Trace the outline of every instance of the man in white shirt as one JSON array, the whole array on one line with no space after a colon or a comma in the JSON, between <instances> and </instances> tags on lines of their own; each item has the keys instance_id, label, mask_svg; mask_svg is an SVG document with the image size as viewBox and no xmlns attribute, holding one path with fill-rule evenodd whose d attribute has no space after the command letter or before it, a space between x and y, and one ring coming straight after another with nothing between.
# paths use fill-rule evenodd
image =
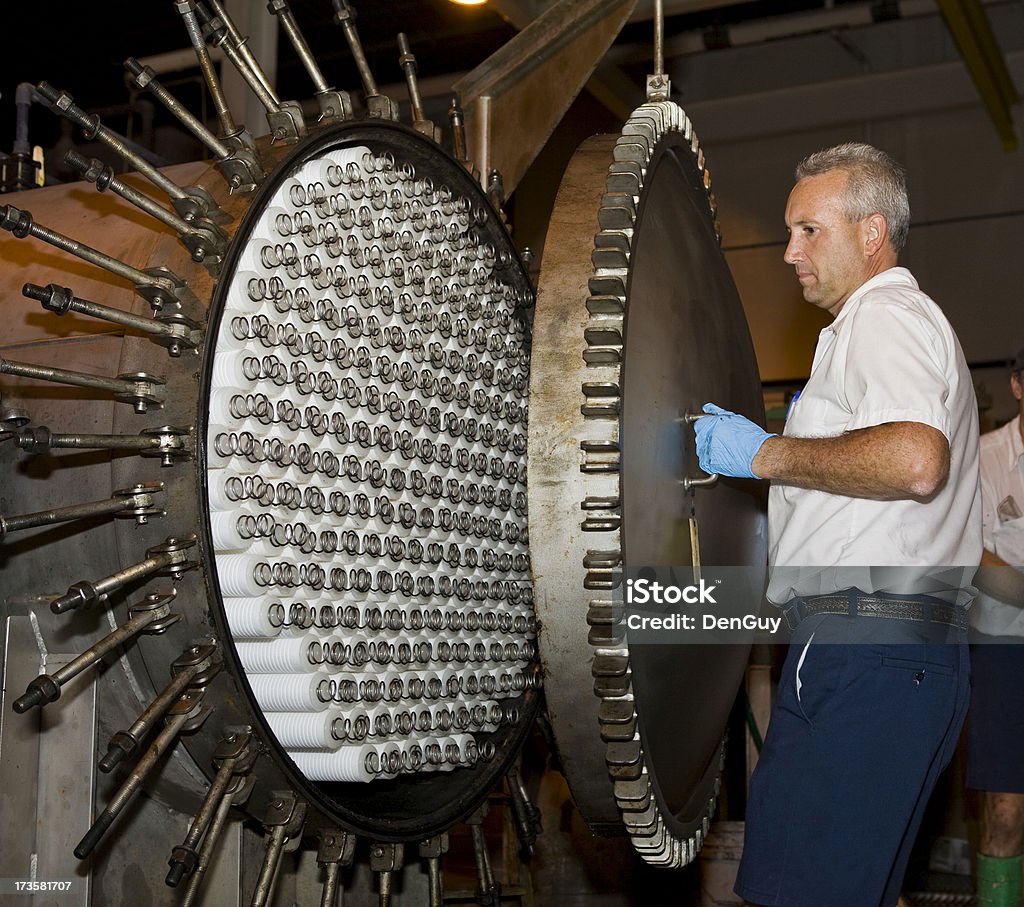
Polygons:
<instances>
[{"instance_id":1,"label":"man in white shirt","mask_svg":"<svg viewBox=\"0 0 1024 907\"><path fill-rule=\"evenodd\" d=\"M1011 367L1010 388L1018 404L1018 415L1002 427L981 437L982 522L984 550L975 583L980 593L972 608L972 685L968 724L968 787L980 791L981 805L979 851L977 857L977 890L979 907L1020 907L1022 900L1021 852L1024 847L1024 385L1024 349L1019 351Z\"/></svg>"},{"instance_id":2,"label":"man in white shirt","mask_svg":"<svg viewBox=\"0 0 1024 907\"><path fill-rule=\"evenodd\" d=\"M785 214L790 236L784 259L794 266L806 300L828 311L835 319L820 335L809 380L791 411L783 437L770 435L745 418L709 404L695 427L701 468L725 476L769 479L769 600L783 607L795 628L766 739L751 785L744 854L735 890L750 903L780 907L890 907L897 903L911 847L936 778L952 755L967 706L966 606L974 594L968 583L981 552L977 414L973 386L959 343L941 311L897 260L910 228L904 173L887 155L866 144L846 144L812 155L799 164Z\"/></svg>"}]
</instances>

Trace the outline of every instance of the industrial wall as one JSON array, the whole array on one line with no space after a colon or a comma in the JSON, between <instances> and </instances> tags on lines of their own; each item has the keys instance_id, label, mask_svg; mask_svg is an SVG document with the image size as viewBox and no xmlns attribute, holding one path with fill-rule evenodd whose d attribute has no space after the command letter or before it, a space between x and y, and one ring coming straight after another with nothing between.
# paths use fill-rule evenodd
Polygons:
<instances>
[{"instance_id":1,"label":"industrial wall","mask_svg":"<svg viewBox=\"0 0 1024 907\"><path fill-rule=\"evenodd\" d=\"M1024 151L1005 151L966 68L938 15L927 15L879 25L828 29L752 45L678 57L672 68L673 83L705 146L717 196L724 248L748 315L763 380L770 382L806 377L818 332L829 317L803 301L791 268L782 261L786 240L783 213L795 163L808 152L843 141L867 141L889 152L907 167L913 219L910 241L902 259L946 312L959 335L968 361L994 395L994 417L1013 410L1003 373L982 374L982 366L1004 361L1024 340ZM1024 3L991 4L988 11L1017 86L1024 85ZM821 26L821 18L793 17L793 31ZM1024 133L1018 105L1017 134Z\"/></svg>"}]
</instances>

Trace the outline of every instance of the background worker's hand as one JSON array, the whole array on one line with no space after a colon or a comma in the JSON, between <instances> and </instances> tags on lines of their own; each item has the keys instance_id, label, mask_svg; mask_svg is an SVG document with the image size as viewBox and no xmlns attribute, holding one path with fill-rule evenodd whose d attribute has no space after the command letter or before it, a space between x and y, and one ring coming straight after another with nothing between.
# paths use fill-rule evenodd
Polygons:
<instances>
[{"instance_id":1,"label":"background worker's hand","mask_svg":"<svg viewBox=\"0 0 1024 907\"><path fill-rule=\"evenodd\" d=\"M702 410L710 415L696 420L694 424L697 444L697 451L700 467L705 472L740 478L761 478L752 471L751 464L764 441L775 436L741 415L736 414L710 403L706 403Z\"/></svg>"}]
</instances>

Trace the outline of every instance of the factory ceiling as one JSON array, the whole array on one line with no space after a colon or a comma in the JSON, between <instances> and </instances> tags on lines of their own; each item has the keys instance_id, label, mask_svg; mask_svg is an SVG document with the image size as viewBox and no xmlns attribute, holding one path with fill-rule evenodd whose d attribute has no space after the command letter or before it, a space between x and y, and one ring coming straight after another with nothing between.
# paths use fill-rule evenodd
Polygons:
<instances>
[{"instance_id":1,"label":"factory ceiling","mask_svg":"<svg viewBox=\"0 0 1024 907\"><path fill-rule=\"evenodd\" d=\"M18 83L44 81L70 93L86 109L102 111L108 124L153 147L154 120L139 122L139 109L153 111L148 96L128 88L122 63L129 55L152 63L163 83L191 109L213 116L180 16L171 0L108 0L101 6L55 0L10 5L5 11L6 47L0 76L0 153L11 151L15 127L15 90ZM841 44L847 28L943 12L950 30L1007 149L1016 146L1010 111L1017 98L994 35L976 35L970 23L985 20L983 0L713 0L664 0L666 64L669 72L680 57L809 33L832 34ZM433 117L443 117L450 90L459 77L479 66L556 0L491 0L475 7L444 0L350 0L358 15L356 23L370 67L386 93L404 102L406 95L398 62L397 34L404 31L416 56L423 94ZM646 74L652 71L654 0L637 0L634 11L587 87L620 122L640 103ZM308 99L313 91L308 77L285 35L279 35L263 0L223 0L256 51L276 58L263 64L273 71L281 98ZM359 74L341 30L335 23L332 0L290 0L291 9L328 81L339 88L358 91ZM47 111L33 110L30 141L47 149L77 141ZM189 159L199 151L186 141L158 149L163 162ZM157 108L155 126L172 125L168 114ZM234 107L247 92L241 83L230 101Z\"/></svg>"},{"instance_id":2,"label":"factory ceiling","mask_svg":"<svg viewBox=\"0 0 1024 907\"><path fill-rule=\"evenodd\" d=\"M100 6L53 0L11 6L4 11L6 43L0 86L0 151L9 151L14 134L14 94L18 82L44 80L70 93L86 108L108 108L124 104L129 96L122 65L127 56L145 58L188 49L186 33L171 0L109 0ZM395 35L402 30L408 37L423 79L438 92L482 62L550 4L552 0L493 0L480 6L462 6L447 0L355 0L358 28L372 70L383 83L401 81ZM873 15L882 19L898 8L898 3L855 0L757 0L740 4L723 0L665 0L666 40L688 34L709 49L728 45L731 26L800 12L844 7L870 7ZM358 74L340 30L334 23L331 0L291 0L290 6L326 76L339 87L351 89L358 85ZM643 84L643 69L649 69L653 34L653 0L641 0L617 42L619 55L629 58L630 76ZM277 83L282 97L307 97L311 87L298 59L283 36L278 40ZM39 111L33 117L33 143L53 143L58 126ZM197 92L198 74L194 67L163 78L170 87L177 79L187 95L189 81ZM265 16L263 0L250 0L253 15ZM229 10L244 8L244 0L228 3Z\"/></svg>"}]
</instances>

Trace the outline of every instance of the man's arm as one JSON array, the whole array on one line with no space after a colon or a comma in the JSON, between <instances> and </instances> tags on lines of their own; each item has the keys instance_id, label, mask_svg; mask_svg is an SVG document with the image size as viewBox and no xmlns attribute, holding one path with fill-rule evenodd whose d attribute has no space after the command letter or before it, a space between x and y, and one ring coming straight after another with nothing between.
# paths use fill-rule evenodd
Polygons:
<instances>
[{"instance_id":1,"label":"man's arm","mask_svg":"<svg viewBox=\"0 0 1024 907\"><path fill-rule=\"evenodd\" d=\"M767 438L754 456L751 466L755 475L780 483L837 494L881 500L915 498L926 499L940 489L949 473L949 446L944 434L931 426L916 422L893 422L851 431L834 438L793 438L777 436Z\"/></svg>"},{"instance_id":2,"label":"man's arm","mask_svg":"<svg viewBox=\"0 0 1024 907\"><path fill-rule=\"evenodd\" d=\"M1007 604L1024 609L1024 575L988 549L984 549L980 566L974 578L974 583L980 591Z\"/></svg>"}]
</instances>

